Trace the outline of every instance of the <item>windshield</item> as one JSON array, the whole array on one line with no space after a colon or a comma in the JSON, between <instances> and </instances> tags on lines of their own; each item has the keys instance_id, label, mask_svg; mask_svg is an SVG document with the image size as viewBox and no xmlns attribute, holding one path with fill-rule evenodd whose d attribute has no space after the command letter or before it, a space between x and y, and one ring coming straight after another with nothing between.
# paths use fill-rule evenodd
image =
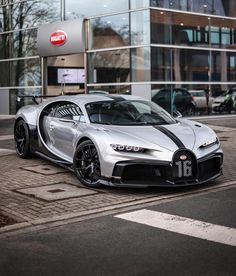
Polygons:
<instances>
[{"instance_id":1,"label":"windshield","mask_svg":"<svg viewBox=\"0 0 236 276\"><path fill-rule=\"evenodd\" d=\"M171 115L154 103L147 101L118 100L114 101L110 101L96 102L90 103L86 105L86 109L91 123L105 124L116 125L155 125L172 124L176 122L171 116Z\"/></svg>"}]
</instances>

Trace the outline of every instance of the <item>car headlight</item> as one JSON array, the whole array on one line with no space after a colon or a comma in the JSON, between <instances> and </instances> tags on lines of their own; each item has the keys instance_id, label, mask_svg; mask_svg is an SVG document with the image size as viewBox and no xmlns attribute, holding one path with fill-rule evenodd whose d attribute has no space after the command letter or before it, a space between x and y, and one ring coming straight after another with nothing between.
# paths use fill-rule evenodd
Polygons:
<instances>
[{"instance_id":1,"label":"car headlight","mask_svg":"<svg viewBox=\"0 0 236 276\"><path fill-rule=\"evenodd\" d=\"M111 148L116 151L134 152L144 152L145 149L141 147L127 145L117 144L110 144Z\"/></svg>"},{"instance_id":2,"label":"car headlight","mask_svg":"<svg viewBox=\"0 0 236 276\"><path fill-rule=\"evenodd\" d=\"M200 148L204 148L212 146L216 144L219 144L219 140L217 136L216 138L214 138L206 142L199 147Z\"/></svg>"}]
</instances>

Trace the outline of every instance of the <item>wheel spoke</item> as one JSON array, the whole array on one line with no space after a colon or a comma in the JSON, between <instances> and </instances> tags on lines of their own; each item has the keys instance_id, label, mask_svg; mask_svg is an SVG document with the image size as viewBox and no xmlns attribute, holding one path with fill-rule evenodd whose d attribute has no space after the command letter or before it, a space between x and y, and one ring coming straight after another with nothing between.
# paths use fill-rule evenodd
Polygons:
<instances>
[{"instance_id":1,"label":"wheel spoke","mask_svg":"<svg viewBox=\"0 0 236 276\"><path fill-rule=\"evenodd\" d=\"M17 128L16 127L15 134L16 136L21 137L21 134L19 129Z\"/></svg>"},{"instance_id":2,"label":"wheel spoke","mask_svg":"<svg viewBox=\"0 0 236 276\"><path fill-rule=\"evenodd\" d=\"M20 153L23 153L24 149L24 143L22 141L19 146L20 150Z\"/></svg>"}]
</instances>

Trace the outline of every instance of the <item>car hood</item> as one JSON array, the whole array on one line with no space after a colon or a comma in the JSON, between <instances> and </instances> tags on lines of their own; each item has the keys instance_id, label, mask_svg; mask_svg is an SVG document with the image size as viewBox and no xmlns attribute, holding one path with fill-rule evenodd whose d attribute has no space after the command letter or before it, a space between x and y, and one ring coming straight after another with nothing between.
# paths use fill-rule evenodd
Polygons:
<instances>
[{"instance_id":1,"label":"car hood","mask_svg":"<svg viewBox=\"0 0 236 276\"><path fill-rule=\"evenodd\" d=\"M190 125L183 122L179 122L175 124L156 126L102 126L105 128L103 130L109 135L110 139L108 140L112 143L142 147L159 150L165 149L173 152L182 147L184 147L193 150L196 140L196 134L194 128Z\"/></svg>"}]
</instances>

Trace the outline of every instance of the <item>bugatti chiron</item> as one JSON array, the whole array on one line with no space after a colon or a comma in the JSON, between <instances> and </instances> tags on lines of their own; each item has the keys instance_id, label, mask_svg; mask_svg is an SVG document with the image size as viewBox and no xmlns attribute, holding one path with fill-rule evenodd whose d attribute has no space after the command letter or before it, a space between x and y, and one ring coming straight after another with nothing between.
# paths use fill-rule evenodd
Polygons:
<instances>
[{"instance_id":1,"label":"bugatti chiron","mask_svg":"<svg viewBox=\"0 0 236 276\"><path fill-rule=\"evenodd\" d=\"M14 129L15 145L18 156L22 158L26 158L33 154L46 158L75 172L80 182L89 187L98 187L102 185L138 187L155 186L180 186L200 184L214 179L222 174L223 162L223 155L218 138L212 129L200 123L180 117L173 117L159 106L152 102L143 98L129 95L106 95L93 94L87 95L60 96L41 103L37 105L24 106L17 112Z\"/></svg>"}]
</instances>

